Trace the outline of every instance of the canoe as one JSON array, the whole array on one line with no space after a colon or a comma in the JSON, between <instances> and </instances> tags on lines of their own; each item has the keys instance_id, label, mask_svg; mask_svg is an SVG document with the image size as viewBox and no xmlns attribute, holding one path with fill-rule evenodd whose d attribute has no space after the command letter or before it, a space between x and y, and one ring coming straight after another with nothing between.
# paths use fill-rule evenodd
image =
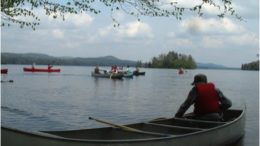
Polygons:
<instances>
[{"instance_id":1,"label":"canoe","mask_svg":"<svg viewBox=\"0 0 260 146\"><path fill-rule=\"evenodd\" d=\"M233 144L242 138L244 134L245 122L245 111L232 109L224 112L224 122L211 121L207 121L179 118L173 118L149 121L149 122L125 125L127 128L137 129L137 131L128 130L118 127L108 127L88 129L61 131L45 131L31 132L19 130L2 126L1 128L2 140L2 146L16 146L20 145L29 146L101 146L171 146L212 146L229 145Z\"/></svg>"},{"instance_id":2,"label":"canoe","mask_svg":"<svg viewBox=\"0 0 260 146\"><path fill-rule=\"evenodd\" d=\"M139 72L135 71L134 70L133 75L137 76L141 75L145 75L145 72Z\"/></svg>"},{"instance_id":3,"label":"canoe","mask_svg":"<svg viewBox=\"0 0 260 146\"><path fill-rule=\"evenodd\" d=\"M124 78L133 78L133 72L125 72L124 74Z\"/></svg>"},{"instance_id":4,"label":"canoe","mask_svg":"<svg viewBox=\"0 0 260 146\"><path fill-rule=\"evenodd\" d=\"M91 76L98 78L105 78L118 79L122 79L124 75L123 73L111 74L113 73L103 73L97 74L93 72L91 72Z\"/></svg>"},{"instance_id":5,"label":"canoe","mask_svg":"<svg viewBox=\"0 0 260 146\"><path fill-rule=\"evenodd\" d=\"M1 74L7 74L8 73L8 69L1 69Z\"/></svg>"},{"instance_id":6,"label":"canoe","mask_svg":"<svg viewBox=\"0 0 260 146\"><path fill-rule=\"evenodd\" d=\"M23 68L24 72L49 72L47 73L54 72L60 72L60 69L56 69L50 68L52 69L38 68L29 68L25 67Z\"/></svg>"}]
</instances>

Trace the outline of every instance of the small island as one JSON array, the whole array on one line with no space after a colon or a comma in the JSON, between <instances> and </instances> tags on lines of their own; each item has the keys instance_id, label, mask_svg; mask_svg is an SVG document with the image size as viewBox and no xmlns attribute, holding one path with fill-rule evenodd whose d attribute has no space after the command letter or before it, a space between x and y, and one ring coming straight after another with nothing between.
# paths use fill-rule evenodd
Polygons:
<instances>
[{"instance_id":1,"label":"small island","mask_svg":"<svg viewBox=\"0 0 260 146\"><path fill-rule=\"evenodd\" d=\"M249 63L242 64L241 66L241 70L255 70L259 71L259 60L255 61L253 61Z\"/></svg>"},{"instance_id":2,"label":"small island","mask_svg":"<svg viewBox=\"0 0 260 146\"><path fill-rule=\"evenodd\" d=\"M169 54L161 54L157 57L153 57L151 61L152 62L144 63L142 66L150 68L172 68L176 69L178 68L193 69L197 68L196 62L195 61L192 57L191 55L187 55L179 53L173 52L175 51L171 51L167 53Z\"/></svg>"}]
</instances>

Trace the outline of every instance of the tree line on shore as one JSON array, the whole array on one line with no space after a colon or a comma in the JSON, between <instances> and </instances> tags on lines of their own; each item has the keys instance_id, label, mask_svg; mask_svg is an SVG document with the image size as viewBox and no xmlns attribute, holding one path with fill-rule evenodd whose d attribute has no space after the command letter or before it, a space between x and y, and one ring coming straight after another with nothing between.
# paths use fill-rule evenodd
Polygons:
<instances>
[{"instance_id":1,"label":"tree line on shore","mask_svg":"<svg viewBox=\"0 0 260 146\"><path fill-rule=\"evenodd\" d=\"M153 57L151 62L143 63L140 61L136 61L122 60L112 56L99 57L95 58L83 58L75 57L77 58L69 57L55 57L43 54L29 53L24 54L14 53L1 53L1 64L30 64L35 63L41 65L45 65L49 64L56 65L79 65L96 66L94 65L106 66L117 65L122 66L126 65L143 67L152 68L181 68L192 69L196 68L196 64L194 60L191 55L180 54L173 51L171 51L167 53L169 54L161 54L157 57Z\"/></svg>"},{"instance_id":2,"label":"tree line on shore","mask_svg":"<svg viewBox=\"0 0 260 146\"><path fill-rule=\"evenodd\" d=\"M19 53L1 53L1 64L30 64L34 63L40 65L45 65L49 64L56 65L67 65L86 66L97 66L95 65L104 66L109 66L117 64L115 65L122 66L127 65L134 66L136 65L136 61L124 60L122 60L112 56L108 56L92 58L72 57L55 57L44 54L32 53L27 53L23 54Z\"/></svg>"},{"instance_id":3,"label":"tree line on shore","mask_svg":"<svg viewBox=\"0 0 260 146\"><path fill-rule=\"evenodd\" d=\"M195 69L197 67L196 63L192 56L174 52L175 51L170 51L166 54L161 54L157 57L153 57L151 61L146 63L137 62L140 64L144 67L153 68L178 68Z\"/></svg>"},{"instance_id":4,"label":"tree line on shore","mask_svg":"<svg viewBox=\"0 0 260 146\"><path fill-rule=\"evenodd\" d=\"M259 70L259 60L255 61L249 63L246 63L241 65L241 70Z\"/></svg>"},{"instance_id":5,"label":"tree line on shore","mask_svg":"<svg viewBox=\"0 0 260 146\"><path fill-rule=\"evenodd\" d=\"M150 68L172 68L176 69L181 68L190 69L201 68L200 64L197 64L191 55L189 55L173 52L175 51L170 51L166 54L161 54L156 57L153 57L150 62L147 62L143 63L140 61L138 61L122 60L112 56L99 57L95 58L65 57L55 57L43 54L29 53L24 54L14 53L1 53L1 64L30 64L35 63L39 65L45 65L49 64L56 65L68 65L91 66L96 66L94 65L107 66L115 65L122 66L128 65L131 66L136 66ZM248 63L242 64L241 66L241 70L259 70L259 60Z\"/></svg>"}]
</instances>

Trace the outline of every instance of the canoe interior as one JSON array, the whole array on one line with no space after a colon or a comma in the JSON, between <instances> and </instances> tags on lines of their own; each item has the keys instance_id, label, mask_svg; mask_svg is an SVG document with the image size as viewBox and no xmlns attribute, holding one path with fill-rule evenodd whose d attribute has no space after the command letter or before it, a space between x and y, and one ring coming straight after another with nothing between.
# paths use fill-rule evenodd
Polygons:
<instances>
[{"instance_id":1,"label":"canoe interior","mask_svg":"<svg viewBox=\"0 0 260 146\"><path fill-rule=\"evenodd\" d=\"M243 111L241 110L227 110L229 111L225 111L223 115L223 118L225 122L233 121L235 119L241 115Z\"/></svg>"},{"instance_id":2,"label":"canoe interior","mask_svg":"<svg viewBox=\"0 0 260 146\"><path fill-rule=\"evenodd\" d=\"M173 136L176 136L188 134L220 126L225 124L229 121L237 118L241 115L242 111L240 110L230 110L224 113L225 122L206 121L187 119L175 118L160 120L151 121L147 123L142 123L132 124L126 125L126 126L144 131L148 132L157 133ZM161 135L153 135L141 133L125 131L118 128L108 127L103 128L87 129L82 130L60 131L42 131L42 132L66 138L80 139L99 140L112 140L133 139L142 139L149 138L164 137Z\"/></svg>"},{"instance_id":3,"label":"canoe interior","mask_svg":"<svg viewBox=\"0 0 260 146\"><path fill-rule=\"evenodd\" d=\"M42 132L59 136L66 138L81 139L101 140L112 140L129 139L137 139L152 138L159 137L161 136L149 135L148 135L140 133L130 132L122 130L117 128L107 127L108 128L103 128L89 129L81 130L63 131L42 131Z\"/></svg>"},{"instance_id":4,"label":"canoe interior","mask_svg":"<svg viewBox=\"0 0 260 146\"><path fill-rule=\"evenodd\" d=\"M196 128L206 129L211 128L222 125L237 118L241 115L243 111L239 110L228 110L223 113L223 121L209 121L197 120L191 119L175 118L155 121L151 121L151 123L161 124L175 126L183 127Z\"/></svg>"}]
</instances>

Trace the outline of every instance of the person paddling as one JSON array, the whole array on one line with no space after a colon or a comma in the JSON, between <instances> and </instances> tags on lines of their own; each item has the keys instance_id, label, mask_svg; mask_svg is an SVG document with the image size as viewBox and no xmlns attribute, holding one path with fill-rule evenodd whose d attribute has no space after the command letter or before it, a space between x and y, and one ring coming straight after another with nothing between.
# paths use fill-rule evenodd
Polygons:
<instances>
[{"instance_id":1,"label":"person paddling","mask_svg":"<svg viewBox=\"0 0 260 146\"><path fill-rule=\"evenodd\" d=\"M190 91L187 98L182 104L175 115L175 117L183 117L184 114L190 106L194 104L194 108L193 113L188 116L187 117L187 118L191 118L205 120L221 121L222 119L222 112L226 110L232 106L232 102L227 98L224 95L217 87L216 89L214 83L209 83L208 84L206 75L202 74L198 74L194 76L193 87Z\"/></svg>"},{"instance_id":2,"label":"person paddling","mask_svg":"<svg viewBox=\"0 0 260 146\"><path fill-rule=\"evenodd\" d=\"M48 70L50 70L53 66L49 64L48 65Z\"/></svg>"},{"instance_id":3,"label":"person paddling","mask_svg":"<svg viewBox=\"0 0 260 146\"><path fill-rule=\"evenodd\" d=\"M100 74L100 70L98 65L97 65L94 70L95 75L96 74Z\"/></svg>"}]
</instances>

